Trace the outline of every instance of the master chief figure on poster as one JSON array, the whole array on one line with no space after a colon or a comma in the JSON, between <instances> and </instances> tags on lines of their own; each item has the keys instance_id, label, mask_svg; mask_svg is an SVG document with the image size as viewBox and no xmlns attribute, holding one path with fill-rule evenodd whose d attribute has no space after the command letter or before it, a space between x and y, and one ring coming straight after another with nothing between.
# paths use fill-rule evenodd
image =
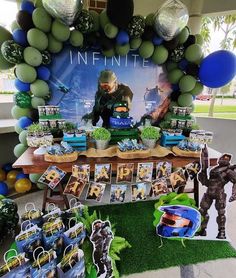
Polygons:
<instances>
[{"instance_id":1,"label":"master chief figure on poster","mask_svg":"<svg viewBox=\"0 0 236 278\"><path fill-rule=\"evenodd\" d=\"M115 74L115 73L109 70L101 71L98 82L98 89L95 96L95 104L91 113L84 115L83 118L85 121L91 119L94 126L98 123L101 116L103 122L102 126L108 129L109 125L109 120L113 113L113 106L118 102L123 101L127 103L129 111L130 110L133 94L129 87L123 84L119 83Z\"/></svg>"},{"instance_id":2,"label":"master chief figure on poster","mask_svg":"<svg viewBox=\"0 0 236 278\"><path fill-rule=\"evenodd\" d=\"M93 259L94 263L97 267L97 277L101 277L108 278L112 277L112 271L113 273L111 260L109 256L109 250L111 242L114 237L114 236L111 229L111 225L109 221L104 222L100 220L97 220L93 222L92 229L92 233L90 237L90 240L93 244Z\"/></svg>"},{"instance_id":3,"label":"master chief figure on poster","mask_svg":"<svg viewBox=\"0 0 236 278\"><path fill-rule=\"evenodd\" d=\"M207 146L205 146L202 151L201 156L201 164L202 168L198 175L198 178L201 183L207 187L207 191L204 194L200 204L200 212L203 218L201 225L201 230L196 234L202 236L206 236L206 230L209 219L208 211L215 199L215 207L218 213L217 221L218 227L218 232L217 239L225 239L226 237L225 229L226 217L225 215L226 201L227 196L224 189L225 185L229 182L233 182L232 193L229 202L236 201L236 173L234 170L236 169L236 165L231 165L231 154L226 154L222 155L218 160L218 165L210 170L209 177L207 171L209 167L209 162Z\"/></svg>"}]
</instances>

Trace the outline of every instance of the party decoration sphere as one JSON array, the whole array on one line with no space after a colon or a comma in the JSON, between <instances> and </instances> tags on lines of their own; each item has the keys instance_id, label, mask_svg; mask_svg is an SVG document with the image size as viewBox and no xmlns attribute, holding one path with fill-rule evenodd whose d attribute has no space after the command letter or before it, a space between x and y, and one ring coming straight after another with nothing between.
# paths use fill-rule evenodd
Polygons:
<instances>
[{"instance_id":1,"label":"party decoration sphere","mask_svg":"<svg viewBox=\"0 0 236 278\"><path fill-rule=\"evenodd\" d=\"M33 3L29 1L25 0L21 3L21 10L28 12L30 14L32 14L35 8Z\"/></svg>"},{"instance_id":2,"label":"party decoration sphere","mask_svg":"<svg viewBox=\"0 0 236 278\"><path fill-rule=\"evenodd\" d=\"M134 9L134 5L133 0L118 0L120 1L114 0L108 0L107 5L107 14L111 22L116 26L122 29L126 29L133 15Z\"/></svg>"},{"instance_id":3,"label":"party decoration sphere","mask_svg":"<svg viewBox=\"0 0 236 278\"><path fill-rule=\"evenodd\" d=\"M22 179L17 180L15 184L15 189L17 193L24 193L31 190L32 185L30 180L26 178L22 178Z\"/></svg>"},{"instance_id":4,"label":"party decoration sphere","mask_svg":"<svg viewBox=\"0 0 236 278\"><path fill-rule=\"evenodd\" d=\"M24 58L23 57L23 47L19 45L12 40L6 40L1 46L1 52L4 58L5 59L10 63L14 64L18 64L23 62Z\"/></svg>"},{"instance_id":5,"label":"party decoration sphere","mask_svg":"<svg viewBox=\"0 0 236 278\"><path fill-rule=\"evenodd\" d=\"M106 24L104 28L104 32L108 38L112 39L116 37L118 33L119 29L116 26L109 22L109 23Z\"/></svg>"},{"instance_id":6,"label":"party decoration sphere","mask_svg":"<svg viewBox=\"0 0 236 278\"><path fill-rule=\"evenodd\" d=\"M61 42L64 42L68 40L70 36L70 30L68 26L57 20L54 20L52 24L52 27L51 31L54 38Z\"/></svg>"},{"instance_id":7,"label":"party decoration sphere","mask_svg":"<svg viewBox=\"0 0 236 278\"><path fill-rule=\"evenodd\" d=\"M7 163L3 165L2 168L6 173L11 172L9 171L13 170L12 163Z\"/></svg>"},{"instance_id":8,"label":"party decoration sphere","mask_svg":"<svg viewBox=\"0 0 236 278\"><path fill-rule=\"evenodd\" d=\"M173 49L177 48L178 44L179 44L178 39L177 37L173 38L172 40L168 41L163 41L163 45L169 50L175 50Z\"/></svg>"},{"instance_id":9,"label":"party decoration sphere","mask_svg":"<svg viewBox=\"0 0 236 278\"><path fill-rule=\"evenodd\" d=\"M19 80L25 83L31 83L35 81L37 76L37 72L36 72L35 68L25 63L21 63L16 66L16 75Z\"/></svg>"},{"instance_id":10,"label":"party decoration sphere","mask_svg":"<svg viewBox=\"0 0 236 278\"><path fill-rule=\"evenodd\" d=\"M0 181L4 181L6 178L6 172L2 169L0 169Z\"/></svg>"},{"instance_id":11,"label":"party decoration sphere","mask_svg":"<svg viewBox=\"0 0 236 278\"><path fill-rule=\"evenodd\" d=\"M43 174L29 174L29 178L32 183L37 183L39 179L42 175Z\"/></svg>"},{"instance_id":12,"label":"party decoration sphere","mask_svg":"<svg viewBox=\"0 0 236 278\"><path fill-rule=\"evenodd\" d=\"M138 49L140 46L142 42L142 39L141 38L137 38L135 39L131 39L130 42L130 48L133 49Z\"/></svg>"},{"instance_id":13,"label":"party decoration sphere","mask_svg":"<svg viewBox=\"0 0 236 278\"><path fill-rule=\"evenodd\" d=\"M154 26L157 33L160 36L167 41L169 41L178 35L183 29L187 24L189 18L188 11L187 7L179 0L171 0L166 2L165 2L157 12L155 15L155 21Z\"/></svg>"},{"instance_id":14,"label":"party decoration sphere","mask_svg":"<svg viewBox=\"0 0 236 278\"><path fill-rule=\"evenodd\" d=\"M147 15L145 19L145 25L148 26L153 26L155 21L155 14L153 13L151 13Z\"/></svg>"},{"instance_id":15,"label":"party decoration sphere","mask_svg":"<svg viewBox=\"0 0 236 278\"><path fill-rule=\"evenodd\" d=\"M199 72L199 66L197 64L193 63L188 63L185 69L186 73L186 74L191 75L198 78Z\"/></svg>"},{"instance_id":16,"label":"party decoration sphere","mask_svg":"<svg viewBox=\"0 0 236 278\"><path fill-rule=\"evenodd\" d=\"M15 79L15 80L14 84L17 90L19 91L26 92L30 90L30 83L25 83L19 80L20 79Z\"/></svg>"},{"instance_id":17,"label":"party decoration sphere","mask_svg":"<svg viewBox=\"0 0 236 278\"><path fill-rule=\"evenodd\" d=\"M15 30L20 29L20 27L16 20L15 20L11 23L11 27L10 25L12 33L14 33Z\"/></svg>"},{"instance_id":18,"label":"party decoration sphere","mask_svg":"<svg viewBox=\"0 0 236 278\"><path fill-rule=\"evenodd\" d=\"M93 10L91 10L89 11L91 15L93 18L93 27L91 31L93 32L97 32L99 30L100 26L100 24L99 13Z\"/></svg>"},{"instance_id":19,"label":"party decoration sphere","mask_svg":"<svg viewBox=\"0 0 236 278\"><path fill-rule=\"evenodd\" d=\"M10 170L7 174L7 179L6 179L8 184L11 185L13 185L16 181L16 176L18 175L19 171L15 170Z\"/></svg>"},{"instance_id":20,"label":"party decoration sphere","mask_svg":"<svg viewBox=\"0 0 236 278\"><path fill-rule=\"evenodd\" d=\"M185 40L187 41L183 43L185 44L183 44L185 48L186 48L191 45L196 43L196 39L194 35L189 35L187 40Z\"/></svg>"},{"instance_id":21,"label":"party decoration sphere","mask_svg":"<svg viewBox=\"0 0 236 278\"><path fill-rule=\"evenodd\" d=\"M128 25L127 31L130 37L133 38L137 38L141 37L144 32L145 28L145 20L143 16L137 15L135 17L134 15Z\"/></svg>"},{"instance_id":22,"label":"party decoration sphere","mask_svg":"<svg viewBox=\"0 0 236 278\"><path fill-rule=\"evenodd\" d=\"M103 49L102 51L103 55L107 57L107 58L111 58L111 57L115 56L115 52L114 48L112 48L107 50Z\"/></svg>"},{"instance_id":23,"label":"party decoration sphere","mask_svg":"<svg viewBox=\"0 0 236 278\"><path fill-rule=\"evenodd\" d=\"M83 1L81 0L72 0L68 1L56 0L42 0L43 5L44 7L51 16L61 21L65 24L69 26L71 26L76 19L80 14L83 6Z\"/></svg>"},{"instance_id":24,"label":"party decoration sphere","mask_svg":"<svg viewBox=\"0 0 236 278\"><path fill-rule=\"evenodd\" d=\"M34 47L40 51L41 51L45 50L48 46L48 39L45 33L40 30L36 28L31 28L27 33L27 39L30 45L30 46Z\"/></svg>"},{"instance_id":25,"label":"party decoration sphere","mask_svg":"<svg viewBox=\"0 0 236 278\"><path fill-rule=\"evenodd\" d=\"M173 109L173 107L177 107L178 105L177 101L171 101L169 105L169 110L172 111Z\"/></svg>"},{"instance_id":26,"label":"party decoration sphere","mask_svg":"<svg viewBox=\"0 0 236 278\"><path fill-rule=\"evenodd\" d=\"M14 64L8 62L3 56L0 50L0 70L7 70L14 67Z\"/></svg>"},{"instance_id":27,"label":"party decoration sphere","mask_svg":"<svg viewBox=\"0 0 236 278\"><path fill-rule=\"evenodd\" d=\"M184 44L187 40L189 36L190 32L189 33L189 28L187 27L185 27L179 34L177 37L179 42L179 44Z\"/></svg>"},{"instance_id":28,"label":"party decoration sphere","mask_svg":"<svg viewBox=\"0 0 236 278\"><path fill-rule=\"evenodd\" d=\"M130 49L130 46L128 42L126 45L117 45L115 46L115 50L117 54L118 55L123 56L127 55Z\"/></svg>"},{"instance_id":29,"label":"party decoration sphere","mask_svg":"<svg viewBox=\"0 0 236 278\"><path fill-rule=\"evenodd\" d=\"M25 62L32 66L36 67L40 65L42 62L42 56L41 54L36 48L32 47L26 47L24 50L24 58Z\"/></svg>"},{"instance_id":30,"label":"party decoration sphere","mask_svg":"<svg viewBox=\"0 0 236 278\"><path fill-rule=\"evenodd\" d=\"M129 41L129 36L127 32L122 30L117 34L116 40L117 44L122 45L127 44Z\"/></svg>"},{"instance_id":31,"label":"party decoration sphere","mask_svg":"<svg viewBox=\"0 0 236 278\"><path fill-rule=\"evenodd\" d=\"M170 70L177 69L178 68L178 64L175 62L171 61L167 61L167 63L165 64L167 71L172 71Z\"/></svg>"},{"instance_id":32,"label":"party decoration sphere","mask_svg":"<svg viewBox=\"0 0 236 278\"><path fill-rule=\"evenodd\" d=\"M200 95L203 91L204 87L200 82L196 82L195 87L190 91L188 92L192 95L195 96Z\"/></svg>"},{"instance_id":33,"label":"party decoration sphere","mask_svg":"<svg viewBox=\"0 0 236 278\"><path fill-rule=\"evenodd\" d=\"M185 59L189 61L190 62L195 62L201 58L203 54L201 46L197 44L193 44L191 45L186 49L185 54Z\"/></svg>"},{"instance_id":34,"label":"party decoration sphere","mask_svg":"<svg viewBox=\"0 0 236 278\"><path fill-rule=\"evenodd\" d=\"M202 46L204 42L204 40L201 34L195 34L196 45L197 44L198 44Z\"/></svg>"},{"instance_id":35,"label":"party decoration sphere","mask_svg":"<svg viewBox=\"0 0 236 278\"><path fill-rule=\"evenodd\" d=\"M37 78L45 81L49 80L50 76L50 71L47 67L43 66L41 66L36 69L37 73Z\"/></svg>"},{"instance_id":36,"label":"party decoration sphere","mask_svg":"<svg viewBox=\"0 0 236 278\"><path fill-rule=\"evenodd\" d=\"M143 41L139 49L139 53L141 57L146 59L151 57L154 52L154 46L152 42L148 41Z\"/></svg>"},{"instance_id":37,"label":"party decoration sphere","mask_svg":"<svg viewBox=\"0 0 236 278\"><path fill-rule=\"evenodd\" d=\"M153 39L156 35L155 31L154 31L153 27L147 26L145 26L145 28L144 32L142 36L142 40L145 41L152 41Z\"/></svg>"},{"instance_id":38,"label":"party decoration sphere","mask_svg":"<svg viewBox=\"0 0 236 278\"><path fill-rule=\"evenodd\" d=\"M171 101L178 101L178 99L181 94L182 93L178 90L176 90L172 92L170 97L171 99Z\"/></svg>"},{"instance_id":39,"label":"party decoration sphere","mask_svg":"<svg viewBox=\"0 0 236 278\"><path fill-rule=\"evenodd\" d=\"M60 41L54 38L55 37L51 34L49 34L48 37L48 49L51 53L55 54L60 52L61 51L63 47L63 43Z\"/></svg>"},{"instance_id":40,"label":"party decoration sphere","mask_svg":"<svg viewBox=\"0 0 236 278\"><path fill-rule=\"evenodd\" d=\"M236 56L232 52L225 50L220 50L215 52L214 52L209 55L203 59L200 65L199 75L200 81L202 84L211 88L218 88L223 86L229 83L234 77L236 73Z\"/></svg>"},{"instance_id":41,"label":"party decoration sphere","mask_svg":"<svg viewBox=\"0 0 236 278\"><path fill-rule=\"evenodd\" d=\"M99 40L99 42L101 46L102 50L109 50L114 48L114 46L113 41L109 39L105 36L101 36Z\"/></svg>"},{"instance_id":42,"label":"party decoration sphere","mask_svg":"<svg viewBox=\"0 0 236 278\"><path fill-rule=\"evenodd\" d=\"M46 185L41 183L37 183L36 185L38 189L43 190L45 189Z\"/></svg>"},{"instance_id":43,"label":"party decoration sphere","mask_svg":"<svg viewBox=\"0 0 236 278\"><path fill-rule=\"evenodd\" d=\"M40 106L45 106L45 104L46 104L44 99L42 98L36 97L32 97L31 104L34 109L37 109L39 105Z\"/></svg>"},{"instance_id":44,"label":"party decoration sphere","mask_svg":"<svg viewBox=\"0 0 236 278\"><path fill-rule=\"evenodd\" d=\"M7 195L9 192L8 187L6 183L2 181L0 181L0 194L4 196L8 196Z\"/></svg>"},{"instance_id":45,"label":"party decoration sphere","mask_svg":"<svg viewBox=\"0 0 236 278\"><path fill-rule=\"evenodd\" d=\"M73 30L70 35L70 44L75 47L79 47L83 45L84 38L82 33L81 32L77 30Z\"/></svg>"},{"instance_id":46,"label":"party decoration sphere","mask_svg":"<svg viewBox=\"0 0 236 278\"><path fill-rule=\"evenodd\" d=\"M174 49L170 51L170 60L178 63L179 62L183 59L185 50L183 46L181 45L179 46Z\"/></svg>"},{"instance_id":47,"label":"party decoration sphere","mask_svg":"<svg viewBox=\"0 0 236 278\"><path fill-rule=\"evenodd\" d=\"M99 17L99 21L102 28L103 29L105 28L106 24L110 22L109 18L108 18L106 10L104 10L100 13Z\"/></svg>"},{"instance_id":48,"label":"party decoration sphere","mask_svg":"<svg viewBox=\"0 0 236 278\"><path fill-rule=\"evenodd\" d=\"M26 140L27 136L27 130L23 130L19 135L19 139L20 143L26 146L27 146L27 138Z\"/></svg>"},{"instance_id":49,"label":"party decoration sphere","mask_svg":"<svg viewBox=\"0 0 236 278\"><path fill-rule=\"evenodd\" d=\"M50 64L52 60L51 55L48 51L43 51L42 53L41 51L42 57L42 64L45 65L49 65Z\"/></svg>"},{"instance_id":50,"label":"party decoration sphere","mask_svg":"<svg viewBox=\"0 0 236 278\"><path fill-rule=\"evenodd\" d=\"M189 63L186 59L182 59L178 64L178 68L184 71L185 71Z\"/></svg>"},{"instance_id":51,"label":"party decoration sphere","mask_svg":"<svg viewBox=\"0 0 236 278\"><path fill-rule=\"evenodd\" d=\"M33 122L31 118L25 116L21 117L18 121L18 125L23 129L24 129L31 125Z\"/></svg>"},{"instance_id":52,"label":"party decoration sphere","mask_svg":"<svg viewBox=\"0 0 236 278\"><path fill-rule=\"evenodd\" d=\"M160 37L156 35L155 35L152 40L153 44L156 46L161 45L163 43L163 39Z\"/></svg>"},{"instance_id":53,"label":"party decoration sphere","mask_svg":"<svg viewBox=\"0 0 236 278\"><path fill-rule=\"evenodd\" d=\"M30 109L26 108L20 108L19 106L15 105L14 105L11 110L11 114L14 119L18 119L24 116L26 116L30 117L31 113Z\"/></svg>"},{"instance_id":54,"label":"party decoration sphere","mask_svg":"<svg viewBox=\"0 0 236 278\"><path fill-rule=\"evenodd\" d=\"M18 173L16 177L16 181L17 180L24 178L27 178L28 180L29 176L30 175L22 173Z\"/></svg>"},{"instance_id":55,"label":"party decoration sphere","mask_svg":"<svg viewBox=\"0 0 236 278\"><path fill-rule=\"evenodd\" d=\"M12 36L10 32L4 28L5 27L0 26L0 48L1 46L4 42L8 40L12 40ZM14 66L14 65L8 62L2 55L1 50L0 53L0 70L5 70L9 69Z\"/></svg>"},{"instance_id":56,"label":"party decoration sphere","mask_svg":"<svg viewBox=\"0 0 236 278\"><path fill-rule=\"evenodd\" d=\"M35 82L30 85L30 87L32 94L36 97L45 97L49 95L49 87L47 83L45 81L37 79Z\"/></svg>"},{"instance_id":57,"label":"party decoration sphere","mask_svg":"<svg viewBox=\"0 0 236 278\"><path fill-rule=\"evenodd\" d=\"M28 12L24 11L19 11L16 16L16 20L18 24L24 31L28 31L30 29L34 27L33 20L32 22L32 17Z\"/></svg>"},{"instance_id":58,"label":"party decoration sphere","mask_svg":"<svg viewBox=\"0 0 236 278\"><path fill-rule=\"evenodd\" d=\"M37 28L42 31L46 33L50 31L51 30L52 20L51 16L49 15L43 7L39 7L34 10L32 17L33 22L36 28Z\"/></svg>"},{"instance_id":59,"label":"party decoration sphere","mask_svg":"<svg viewBox=\"0 0 236 278\"><path fill-rule=\"evenodd\" d=\"M151 58L152 58L152 61L156 64L160 64L158 65L165 63L168 58L168 56L169 54L167 49L163 46L156 46L153 54Z\"/></svg>"},{"instance_id":60,"label":"party decoration sphere","mask_svg":"<svg viewBox=\"0 0 236 278\"><path fill-rule=\"evenodd\" d=\"M26 151L28 147L20 143L21 144L18 144L15 146L13 151L15 156L18 158Z\"/></svg>"},{"instance_id":61,"label":"party decoration sphere","mask_svg":"<svg viewBox=\"0 0 236 278\"><path fill-rule=\"evenodd\" d=\"M182 77L183 77L184 73L179 69L175 69L171 70L168 74L168 78L169 82L173 84L177 84Z\"/></svg>"},{"instance_id":62,"label":"party decoration sphere","mask_svg":"<svg viewBox=\"0 0 236 278\"><path fill-rule=\"evenodd\" d=\"M31 97L29 93L27 92L17 92L14 96L14 100L15 104L21 108L31 108Z\"/></svg>"},{"instance_id":63,"label":"party decoration sphere","mask_svg":"<svg viewBox=\"0 0 236 278\"><path fill-rule=\"evenodd\" d=\"M13 40L17 43L22 46L27 46L28 44L27 38L27 34L24 30L20 29L16 29L15 31L14 29L13 36Z\"/></svg>"},{"instance_id":64,"label":"party decoration sphere","mask_svg":"<svg viewBox=\"0 0 236 278\"><path fill-rule=\"evenodd\" d=\"M182 107L190 107L192 104L193 100L192 95L188 93L183 93L185 94L181 94L178 99L178 105Z\"/></svg>"},{"instance_id":65,"label":"party decoration sphere","mask_svg":"<svg viewBox=\"0 0 236 278\"><path fill-rule=\"evenodd\" d=\"M196 84L196 80L193 76L189 75L186 75L184 76L180 79L179 84L180 91L184 93L193 90Z\"/></svg>"},{"instance_id":66,"label":"party decoration sphere","mask_svg":"<svg viewBox=\"0 0 236 278\"><path fill-rule=\"evenodd\" d=\"M76 29L85 34L91 32L94 26L94 21L92 16L89 11L86 10L82 10L79 16L74 23L75 29Z\"/></svg>"},{"instance_id":67,"label":"party decoration sphere","mask_svg":"<svg viewBox=\"0 0 236 278\"><path fill-rule=\"evenodd\" d=\"M17 122L14 127L15 132L19 134L23 131L23 129L17 125L19 124Z\"/></svg>"}]
</instances>

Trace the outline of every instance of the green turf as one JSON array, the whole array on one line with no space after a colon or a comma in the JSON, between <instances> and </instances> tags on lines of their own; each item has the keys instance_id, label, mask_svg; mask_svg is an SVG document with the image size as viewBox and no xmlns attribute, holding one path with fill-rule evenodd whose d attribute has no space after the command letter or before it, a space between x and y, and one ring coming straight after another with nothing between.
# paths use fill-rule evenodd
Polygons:
<instances>
[{"instance_id":1,"label":"green turf","mask_svg":"<svg viewBox=\"0 0 236 278\"><path fill-rule=\"evenodd\" d=\"M98 207L96 207L96 210L101 212L103 220L108 215L111 222L116 224L116 235L125 237L132 246L132 248L122 251L121 256L121 261L117 263L117 265L121 275L124 275L175 266L194 264L200 262L222 258L236 257L236 251L228 242L222 241L185 240L186 249L180 242L181 241L164 239L163 241L164 245L160 249L160 238L155 233L155 229L152 223L154 219L153 214L155 201L131 203L117 205L109 205ZM92 212L95 207L90 207Z\"/></svg>"}]
</instances>

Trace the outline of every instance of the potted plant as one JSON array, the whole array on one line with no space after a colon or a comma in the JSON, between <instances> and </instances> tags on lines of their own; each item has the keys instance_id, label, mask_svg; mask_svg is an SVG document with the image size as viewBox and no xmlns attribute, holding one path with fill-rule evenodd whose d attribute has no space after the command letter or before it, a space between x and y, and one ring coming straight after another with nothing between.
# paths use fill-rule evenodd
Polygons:
<instances>
[{"instance_id":1,"label":"potted plant","mask_svg":"<svg viewBox=\"0 0 236 278\"><path fill-rule=\"evenodd\" d=\"M106 129L102 127L95 129L92 133L92 137L95 141L96 144L96 148L99 149L103 150L107 148L111 137L111 133Z\"/></svg>"},{"instance_id":2,"label":"potted plant","mask_svg":"<svg viewBox=\"0 0 236 278\"><path fill-rule=\"evenodd\" d=\"M64 136L67 137L74 137L75 133L76 125L74 123L70 122L65 122L63 129Z\"/></svg>"},{"instance_id":3,"label":"potted plant","mask_svg":"<svg viewBox=\"0 0 236 278\"><path fill-rule=\"evenodd\" d=\"M160 134L160 128L151 126L150 126L143 128L143 129L141 133L141 137L143 144L149 148L155 148L157 140L159 139L161 135Z\"/></svg>"}]
</instances>

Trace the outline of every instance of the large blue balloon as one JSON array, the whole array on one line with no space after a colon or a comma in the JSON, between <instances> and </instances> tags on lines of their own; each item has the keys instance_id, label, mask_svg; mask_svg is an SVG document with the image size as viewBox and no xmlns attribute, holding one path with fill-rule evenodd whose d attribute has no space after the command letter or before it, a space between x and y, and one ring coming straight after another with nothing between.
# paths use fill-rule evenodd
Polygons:
<instances>
[{"instance_id":1,"label":"large blue balloon","mask_svg":"<svg viewBox=\"0 0 236 278\"><path fill-rule=\"evenodd\" d=\"M47 67L43 66L39 66L37 69L37 75L38 79L44 80L45 81L49 80L50 76L50 71Z\"/></svg>"},{"instance_id":2,"label":"large blue balloon","mask_svg":"<svg viewBox=\"0 0 236 278\"><path fill-rule=\"evenodd\" d=\"M26 32L24 30L20 29L16 29L13 33L13 40L17 43L22 46L26 46L28 45L27 36Z\"/></svg>"},{"instance_id":3,"label":"large blue balloon","mask_svg":"<svg viewBox=\"0 0 236 278\"><path fill-rule=\"evenodd\" d=\"M35 8L33 3L29 1L26 0L22 2L21 6L21 10L28 12L30 14L32 14Z\"/></svg>"},{"instance_id":4,"label":"large blue balloon","mask_svg":"<svg viewBox=\"0 0 236 278\"><path fill-rule=\"evenodd\" d=\"M24 178L29 178L29 175L28 174L20 173L18 175L17 173L16 180L18 180Z\"/></svg>"},{"instance_id":5,"label":"large blue balloon","mask_svg":"<svg viewBox=\"0 0 236 278\"><path fill-rule=\"evenodd\" d=\"M232 52L225 50L220 50L215 52L214 52L209 55L205 58L203 60L200 65L199 75L200 81L203 84L208 87L213 88L218 88L223 86L227 84L233 79L236 74L236 57Z\"/></svg>"},{"instance_id":6,"label":"large blue balloon","mask_svg":"<svg viewBox=\"0 0 236 278\"><path fill-rule=\"evenodd\" d=\"M23 92L27 92L30 91L30 83L25 83L19 80L20 79L15 79L15 85L16 89Z\"/></svg>"},{"instance_id":7,"label":"large blue balloon","mask_svg":"<svg viewBox=\"0 0 236 278\"><path fill-rule=\"evenodd\" d=\"M6 196L8 193L9 192L7 184L4 182L0 182L0 194L4 196Z\"/></svg>"},{"instance_id":8,"label":"large blue balloon","mask_svg":"<svg viewBox=\"0 0 236 278\"><path fill-rule=\"evenodd\" d=\"M22 128L23 129L25 129L33 123L32 119L28 117L24 116L20 118L19 118L18 122L18 126Z\"/></svg>"}]
</instances>

